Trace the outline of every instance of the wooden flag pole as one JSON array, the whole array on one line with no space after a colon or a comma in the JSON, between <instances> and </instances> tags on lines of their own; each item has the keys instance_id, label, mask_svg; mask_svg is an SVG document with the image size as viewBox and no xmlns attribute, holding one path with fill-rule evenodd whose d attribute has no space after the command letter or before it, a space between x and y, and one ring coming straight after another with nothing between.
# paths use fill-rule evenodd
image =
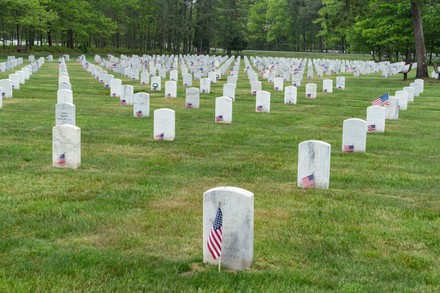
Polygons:
<instances>
[{"instance_id":1,"label":"wooden flag pole","mask_svg":"<svg viewBox=\"0 0 440 293\"><path fill-rule=\"evenodd\" d=\"M221 255L219 258L218 271L221 272Z\"/></svg>"}]
</instances>

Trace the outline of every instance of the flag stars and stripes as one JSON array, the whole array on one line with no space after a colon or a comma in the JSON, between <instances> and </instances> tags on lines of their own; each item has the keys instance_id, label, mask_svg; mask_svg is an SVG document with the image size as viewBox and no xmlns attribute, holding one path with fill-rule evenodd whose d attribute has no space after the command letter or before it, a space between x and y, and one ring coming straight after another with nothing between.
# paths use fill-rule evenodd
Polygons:
<instances>
[{"instance_id":1,"label":"flag stars and stripes","mask_svg":"<svg viewBox=\"0 0 440 293\"><path fill-rule=\"evenodd\" d=\"M214 259L216 259L221 256L222 244L222 212L220 208L220 206L217 210L215 218L212 226L210 230L210 232L207 243L207 247L213 258Z\"/></svg>"}]
</instances>

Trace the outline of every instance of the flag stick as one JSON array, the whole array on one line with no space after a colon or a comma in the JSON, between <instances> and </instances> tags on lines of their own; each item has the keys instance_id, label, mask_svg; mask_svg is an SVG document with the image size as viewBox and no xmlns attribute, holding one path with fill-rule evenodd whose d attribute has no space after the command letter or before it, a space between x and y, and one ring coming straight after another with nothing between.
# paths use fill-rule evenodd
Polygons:
<instances>
[{"instance_id":1,"label":"flag stick","mask_svg":"<svg viewBox=\"0 0 440 293\"><path fill-rule=\"evenodd\" d=\"M218 270L220 273L221 269L221 255L219 258Z\"/></svg>"}]
</instances>

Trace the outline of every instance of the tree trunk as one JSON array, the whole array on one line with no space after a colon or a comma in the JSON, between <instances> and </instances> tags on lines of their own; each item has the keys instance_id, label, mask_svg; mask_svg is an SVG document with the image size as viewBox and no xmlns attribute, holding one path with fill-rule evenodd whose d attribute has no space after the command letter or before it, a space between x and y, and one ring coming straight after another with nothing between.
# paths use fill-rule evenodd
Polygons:
<instances>
[{"instance_id":1,"label":"tree trunk","mask_svg":"<svg viewBox=\"0 0 440 293\"><path fill-rule=\"evenodd\" d=\"M421 13L420 4L419 0L411 0L411 8L414 30L415 45L416 53L417 65L416 78L428 78L428 72L427 68L425 52L426 52L425 47L424 37L423 30Z\"/></svg>"}]
</instances>

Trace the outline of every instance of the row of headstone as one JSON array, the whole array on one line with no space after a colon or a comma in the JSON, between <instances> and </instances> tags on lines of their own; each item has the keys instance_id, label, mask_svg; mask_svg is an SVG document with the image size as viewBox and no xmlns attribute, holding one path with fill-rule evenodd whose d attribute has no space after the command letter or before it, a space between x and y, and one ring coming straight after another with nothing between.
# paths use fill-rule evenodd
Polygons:
<instances>
[{"instance_id":1,"label":"row of headstone","mask_svg":"<svg viewBox=\"0 0 440 293\"><path fill-rule=\"evenodd\" d=\"M12 70L18 66L22 65L23 63L24 62L22 57L18 58L15 58L15 56L8 56L7 61L3 62L0 62L0 72L6 72Z\"/></svg>"},{"instance_id":2,"label":"row of headstone","mask_svg":"<svg viewBox=\"0 0 440 293\"><path fill-rule=\"evenodd\" d=\"M20 85L24 85L26 81L30 78L32 74L37 72L44 64L44 58L42 57L36 61L31 63L12 74L9 74L8 79L0 79L0 109L4 108L3 107L3 98L13 98L13 94L14 90L20 90ZM17 59L12 59L15 60Z\"/></svg>"},{"instance_id":3,"label":"row of headstone","mask_svg":"<svg viewBox=\"0 0 440 293\"><path fill-rule=\"evenodd\" d=\"M366 133L379 133L385 131L385 124L386 120L397 120L399 117L399 111L408 109L408 102L414 102L414 94L416 91L419 95L422 91L423 93L424 83L423 79L416 79L415 82L410 84L410 87L404 87L403 90L396 91L394 96L385 95L380 97L381 99L379 102L373 101L371 106L367 108L367 117L366 121L358 118L344 119L343 126L342 152L366 152Z\"/></svg>"},{"instance_id":4,"label":"row of headstone","mask_svg":"<svg viewBox=\"0 0 440 293\"><path fill-rule=\"evenodd\" d=\"M73 94L69 76L66 63L69 59L64 56L59 58L58 63L59 74L58 79L57 102L55 109L56 124L52 129L52 166L58 168L69 168L76 169L80 167L81 161L81 129L76 126L76 108L73 102Z\"/></svg>"}]
</instances>

